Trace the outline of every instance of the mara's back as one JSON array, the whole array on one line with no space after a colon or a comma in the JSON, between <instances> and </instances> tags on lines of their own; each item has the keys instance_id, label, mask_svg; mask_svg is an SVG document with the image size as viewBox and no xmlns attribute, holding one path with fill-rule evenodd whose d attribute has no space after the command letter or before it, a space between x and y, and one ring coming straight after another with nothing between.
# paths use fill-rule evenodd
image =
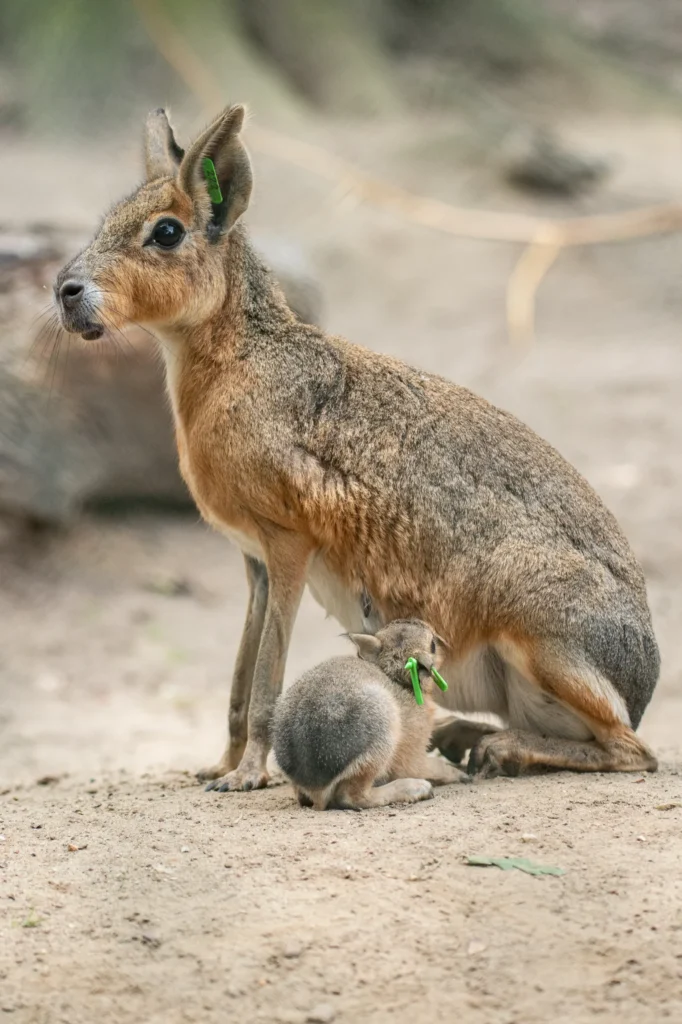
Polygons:
<instances>
[{"instance_id":1,"label":"mara's back","mask_svg":"<svg viewBox=\"0 0 682 1024\"><path fill-rule=\"evenodd\" d=\"M617 522L582 476L550 445L519 420L461 386L305 326L291 324L274 344L268 339L250 344L248 357L257 365L258 390L269 397L270 416L258 419L256 394L252 406L259 446L290 464L294 481L297 468L310 489L310 512L316 499L321 509L341 508L361 547L371 542L374 555L406 538L431 558L434 568L455 557L471 558L481 565L494 555L499 573L505 549L514 547L515 572L523 571L524 552L558 551L575 568L588 562L593 572L629 589L634 605L647 605L643 575Z\"/></svg>"},{"instance_id":2,"label":"mara's back","mask_svg":"<svg viewBox=\"0 0 682 1024\"><path fill-rule=\"evenodd\" d=\"M251 344L250 357L258 364L258 387L271 397L270 416L252 427L261 449L282 469L282 506L296 510L324 552L326 563L339 578L367 588L388 619L414 613L415 608L465 648L482 640L501 636L574 634L593 665L616 685L625 698L633 721L638 722L656 684L660 662L649 614L644 576L619 525L589 484L555 449L515 417L459 385L303 326L292 325L273 343ZM420 566L419 603L415 605L413 565Z\"/></svg>"}]
</instances>

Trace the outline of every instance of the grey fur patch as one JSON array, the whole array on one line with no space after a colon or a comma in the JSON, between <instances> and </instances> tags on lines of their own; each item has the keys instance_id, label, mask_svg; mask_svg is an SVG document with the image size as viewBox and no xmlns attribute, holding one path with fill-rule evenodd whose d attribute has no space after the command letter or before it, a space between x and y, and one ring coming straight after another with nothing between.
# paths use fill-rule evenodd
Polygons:
<instances>
[{"instance_id":1,"label":"grey fur patch","mask_svg":"<svg viewBox=\"0 0 682 1024\"><path fill-rule=\"evenodd\" d=\"M281 696L276 707L273 725L273 746L276 759L283 772L297 785L307 790L323 789L343 773L355 761L380 750L391 733L395 714L390 698L381 685L372 682L372 667L353 657L332 659L309 671ZM358 669L369 682L361 684L347 677L359 675Z\"/></svg>"},{"instance_id":2,"label":"grey fur patch","mask_svg":"<svg viewBox=\"0 0 682 1024\"><path fill-rule=\"evenodd\" d=\"M623 617L590 616L584 623L582 634L583 650L594 667L614 685L624 700L628 710L633 729L637 729L655 688L660 668L660 656L653 630L634 613L628 620Z\"/></svg>"}]
</instances>

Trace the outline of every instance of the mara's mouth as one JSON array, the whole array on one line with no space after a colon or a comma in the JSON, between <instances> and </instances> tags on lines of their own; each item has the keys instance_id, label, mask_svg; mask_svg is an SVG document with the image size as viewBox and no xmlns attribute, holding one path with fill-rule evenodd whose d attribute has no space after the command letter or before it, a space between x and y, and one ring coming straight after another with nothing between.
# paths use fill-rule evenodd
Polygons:
<instances>
[{"instance_id":1,"label":"mara's mouth","mask_svg":"<svg viewBox=\"0 0 682 1024\"><path fill-rule=\"evenodd\" d=\"M79 310L73 311L60 307L59 312L62 328L70 334L79 336L86 341L92 341L100 339L105 333L105 326L93 315L95 311L85 310Z\"/></svg>"},{"instance_id":2,"label":"mara's mouth","mask_svg":"<svg viewBox=\"0 0 682 1024\"><path fill-rule=\"evenodd\" d=\"M91 341L98 340L104 336L104 329L100 324L89 324L86 329L80 332L81 337L86 341Z\"/></svg>"}]
</instances>

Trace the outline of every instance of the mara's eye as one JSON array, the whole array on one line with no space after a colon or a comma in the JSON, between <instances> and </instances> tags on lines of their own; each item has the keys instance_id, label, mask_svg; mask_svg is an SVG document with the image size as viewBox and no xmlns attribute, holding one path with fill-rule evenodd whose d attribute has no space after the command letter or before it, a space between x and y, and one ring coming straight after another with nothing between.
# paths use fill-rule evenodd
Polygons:
<instances>
[{"instance_id":1,"label":"mara's eye","mask_svg":"<svg viewBox=\"0 0 682 1024\"><path fill-rule=\"evenodd\" d=\"M163 218L156 223L147 244L153 244L165 249L176 247L185 235L185 230L182 224L177 220L170 218Z\"/></svg>"},{"instance_id":2,"label":"mara's eye","mask_svg":"<svg viewBox=\"0 0 682 1024\"><path fill-rule=\"evenodd\" d=\"M431 654L434 655L436 654L437 648L436 640L432 638L431 645Z\"/></svg>"}]
</instances>

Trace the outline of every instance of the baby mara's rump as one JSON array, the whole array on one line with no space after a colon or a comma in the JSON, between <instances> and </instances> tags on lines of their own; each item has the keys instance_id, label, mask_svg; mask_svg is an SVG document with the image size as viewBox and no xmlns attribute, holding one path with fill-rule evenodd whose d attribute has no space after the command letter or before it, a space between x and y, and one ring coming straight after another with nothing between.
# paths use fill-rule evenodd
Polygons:
<instances>
[{"instance_id":1,"label":"baby mara's rump","mask_svg":"<svg viewBox=\"0 0 682 1024\"><path fill-rule=\"evenodd\" d=\"M305 674L280 698L275 715L274 745L277 762L296 787L299 799L320 809L341 805L348 781L357 776L380 775L392 762L400 737L400 717L398 708L386 690L381 671L350 656L333 658Z\"/></svg>"},{"instance_id":2,"label":"baby mara's rump","mask_svg":"<svg viewBox=\"0 0 682 1024\"><path fill-rule=\"evenodd\" d=\"M426 756L434 715L430 670L439 659L439 641L424 624L414 621L389 624L375 636L352 634L360 656L332 658L306 673L279 699L274 718L273 743L278 764L293 783L301 803L321 810L333 807L359 809L399 802L414 802L432 796L432 783L443 784L464 778L460 772L441 759ZM417 705L405 664L408 658L418 654L424 706Z\"/></svg>"}]
</instances>

